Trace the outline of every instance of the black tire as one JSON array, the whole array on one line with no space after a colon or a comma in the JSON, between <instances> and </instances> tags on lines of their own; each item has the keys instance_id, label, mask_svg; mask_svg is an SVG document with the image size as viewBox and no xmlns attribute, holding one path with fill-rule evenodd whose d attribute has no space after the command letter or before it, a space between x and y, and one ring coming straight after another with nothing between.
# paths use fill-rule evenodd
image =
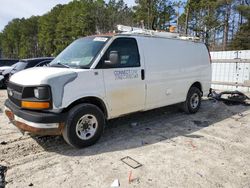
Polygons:
<instances>
[{"instance_id":1,"label":"black tire","mask_svg":"<svg viewBox=\"0 0 250 188\"><path fill-rule=\"evenodd\" d=\"M186 100L183 104L183 109L186 113L191 114L195 113L199 110L201 103L201 97L202 95L200 89L199 89L196 87L191 87L188 92L186 99ZM197 100L197 102L195 102L194 101L194 96ZM195 105L193 104L195 103Z\"/></svg>"},{"instance_id":2,"label":"black tire","mask_svg":"<svg viewBox=\"0 0 250 188\"><path fill-rule=\"evenodd\" d=\"M69 112L68 116L63 132L63 137L66 142L72 146L77 148L81 148L89 146L95 144L100 138L104 130L105 124L105 118L103 113L97 106L90 104L79 104L71 109ZM80 119L86 116L89 117L88 114L91 118L95 117L97 121L97 127L95 131L92 136L88 139L82 139L77 135L81 133L77 131L77 126L79 126L79 123ZM84 123L84 127L89 125L88 123ZM86 127L85 130L87 129Z\"/></svg>"}]
</instances>

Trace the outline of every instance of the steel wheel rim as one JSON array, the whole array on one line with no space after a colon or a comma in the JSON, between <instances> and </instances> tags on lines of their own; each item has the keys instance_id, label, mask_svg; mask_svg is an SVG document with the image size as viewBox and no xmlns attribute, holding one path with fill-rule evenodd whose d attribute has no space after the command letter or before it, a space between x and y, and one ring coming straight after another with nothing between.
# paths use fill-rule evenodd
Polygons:
<instances>
[{"instance_id":1,"label":"steel wheel rim","mask_svg":"<svg viewBox=\"0 0 250 188\"><path fill-rule=\"evenodd\" d=\"M193 109L197 108L199 104L200 98L199 100L199 95L196 93L195 93L191 96L190 100L190 104Z\"/></svg>"},{"instance_id":2,"label":"steel wheel rim","mask_svg":"<svg viewBox=\"0 0 250 188\"><path fill-rule=\"evenodd\" d=\"M98 122L95 116L94 116L90 114L85 114L87 115L82 116L78 121L76 125L76 133L79 138L83 140L88 140L92 138L95 134L97 130L98 126Z\"/></svg>"}]
</instances>

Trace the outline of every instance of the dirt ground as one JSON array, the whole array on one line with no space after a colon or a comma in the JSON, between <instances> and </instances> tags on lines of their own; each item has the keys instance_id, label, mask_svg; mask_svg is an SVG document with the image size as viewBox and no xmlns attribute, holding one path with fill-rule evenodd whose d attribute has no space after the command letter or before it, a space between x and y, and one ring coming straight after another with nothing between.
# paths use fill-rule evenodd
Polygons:
<instances>
[{"instance_id":1,"label":"dirt ground","mask_svg":"<svg viewBox=\"0 0 250 188\"><path fill-rule=\"evenodd\" d=\"M0 165L8 166L6 177L7 187L88 187L101 188L110 187L115 178L120 180L120 187L158 187L235 187L250 188L250 107L241 105L229 106L223 103L209 100L204 100L200 111L194 115L187 115L179 111L173 106L136 114L110 121L103 136L97 144L88 148L80 149L74 149L67 145L61 137L32 137L28 135L22 135L16 127L9 123L3 113L3 102L6 97L6 92L1 89L0 94L0 142ZM129 156L141 163L141 167L134 169L124 163L119 159ZM132 172L132 180L129 184L128 177Z\"/></svg>"}]
</instances>

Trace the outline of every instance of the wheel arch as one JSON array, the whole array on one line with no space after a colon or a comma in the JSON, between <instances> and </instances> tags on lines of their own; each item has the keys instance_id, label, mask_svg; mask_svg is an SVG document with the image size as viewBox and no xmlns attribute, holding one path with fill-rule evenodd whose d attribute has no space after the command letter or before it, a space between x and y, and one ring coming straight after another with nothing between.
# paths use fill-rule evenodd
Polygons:
<instances>
[{"instance_id":1,"label":"wheel arch","mask_svg":"<svg viewBox=\"0 0 250 188\"><path fill-rule=\"evenodd\" d=\"M76 100L69 105L64 109L64 111L68 111L73 107L79 104L86 103L96 105L104 114L105 118L108 118L108 111L106 106L103 100L97 97L91 96L87 96L89 97L84 97Z\"/></svg>"},{"instance_id":2,"label":"wheel arch","mask_svg":"<svg viewBox=\"0 0 250 188\"><path fill-rule=\"evenodd\" d=\"M194 82L189 88L190 90L191 87L195 87L199 89L200 90L202 95L203 95L202 84L198 81Z\"/></svg>"}]
</instances>

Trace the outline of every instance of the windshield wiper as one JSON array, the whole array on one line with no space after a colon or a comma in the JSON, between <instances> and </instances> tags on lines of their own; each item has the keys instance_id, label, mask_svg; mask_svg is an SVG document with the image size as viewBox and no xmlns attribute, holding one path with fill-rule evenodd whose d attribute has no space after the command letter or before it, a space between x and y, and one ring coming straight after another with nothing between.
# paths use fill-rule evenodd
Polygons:
<instances>
[{"instance_id":1,"label":"windshield wiper","mask_svg":"<svg viewBox=\"0 0 250 188\"><path fill-rule=\"evenodd\" d=\"M51 67L63 67L70 68L70 66L63 64L59 62L55 63L57 64L52 64Z\"/></svg>"}]
</instances>

